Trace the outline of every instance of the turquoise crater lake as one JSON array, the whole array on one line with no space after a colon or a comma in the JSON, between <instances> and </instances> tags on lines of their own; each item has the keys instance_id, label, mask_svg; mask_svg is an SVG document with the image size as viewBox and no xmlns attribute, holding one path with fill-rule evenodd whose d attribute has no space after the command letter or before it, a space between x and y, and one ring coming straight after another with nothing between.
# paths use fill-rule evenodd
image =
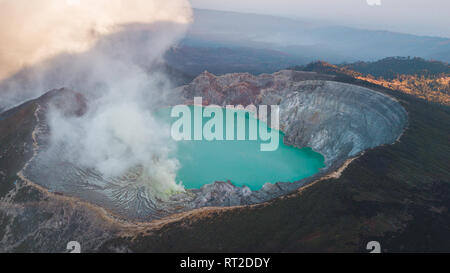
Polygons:
<instances>
[{"instance_id":1,"label":"turquoise crater lake","mask_svg":"<svg viewBox=\"0 0 450 273\"><path fill-rule=\"evenodd\" d=\"M211 141L203 140L183 140L177 142L176 157L180 163L180 168L177 174L177 182L181 183L188 189L198 189L207 184L211 184L217 181L228 181L237 186L247 186L252 190L259 190L265 183L288 182L294 182L311 176L319 172L320 168L324 168L324 157L320 154L307 147L301 149L285 145L283 141L284 134L280 131L276 131L279 135L279 145L276 151L260 151L261 143L269 143L261 140L248 140L249 121L254 119L253 114L245 113L246 140L216 140ZM236 113L244 111L223 108L224 123L225 125L225 111L233 111L236 119ZM257 124L270 131L266 123L258 120ZM170 110L166 109L159 113L170 116ZM193 132L195 118L191 117L191 128ZM203 117L203 125L210 119L210 117ZM194 114L193 109L200 106L188 106ZM171 124L179 118L170 118ZM224 139L226 132L224 127ZM234 125L238 126L236 120Z\"/></svg>"}]
</instances>

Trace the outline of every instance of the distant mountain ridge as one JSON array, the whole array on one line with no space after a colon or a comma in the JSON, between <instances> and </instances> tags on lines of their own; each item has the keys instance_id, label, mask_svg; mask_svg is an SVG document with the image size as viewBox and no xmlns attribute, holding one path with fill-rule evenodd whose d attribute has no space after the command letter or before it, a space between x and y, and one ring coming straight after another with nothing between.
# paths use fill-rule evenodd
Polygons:
<instances>
[{"instance_id":1,"label":"distant mountain ridge","mask_svg":"<svg viewBox=\"0 0 450 273\"><path fill-rule=\"evenodd\" d=\"M303 58L305 62L299 64L305 64L312 61L323 60L333 63L364 61L373 61L392 56L415 56L427 59L434 59L450 63L450 39L437 37L421 36L385 31L366 30L348 27L328 25L273 16L209 10L194 9L194 21L185 39L180 44L197 47L222 47L233 48L242 47L275 50Z\"/></svg>"},{"instance_id":2,"label":"distant mountain ridge","mask_svg":"<svg viewBox=\"0 0 450 273\"><path fill-rule=\"evenodd\" d=\"M438 76L442 74L450 74L450 64L439 61L427 60L417 57L389 57L378 61L372 62L356 62L356 63L340 65L340 67L359 72L365 75L371 75L375 77L382 77L390 80L395 78L399 75L413 75L430 77L431 76Z\"/></svg>"},{"instance_id":3,"label":"distant mountain ridge","mask_svg":"<svg viewBox=\"0 0 450 273\"><path fill-rule=\"evenodd\" d=\"M191 46L184 45L179 47L174 48L168 51L165 56L165 60L170 66L191 76L191 79L206 70L214 74L219 75L236 72L247 72L252 74L271 73L284 69L287 67L307 62L303 58L275 50L244 47L235 48L223 47Z\"/></svg>"},{"instance_id":4,"label":"distant mountain ridge","mask_svg":"<svg viewBox=\"0 0 450 273\"><path fill-rule=\"evenodd\" d=\"M416 58L412 61L418 65L410 71L405 68L398 74L417 73L421 70L425 69L431 73L442 70L445 64L435 63L431 64L426 61L432 59L450 63L450 39L445 38L421 36L385 31L366 30L348 27L334 26L275 16L198 9L194 9L194 20L185 37L164 56L168 65L188 75L191 79L206 70L214 74L219 75L230 73L248 72L257 75L263 73L273 73L280 70L321 60L336 64L352 64L349 70L377 75L381 75L386 78L392 78L396 75L394 71L402 66L408 65L401 58L392 60L390 56L413 56L424 59L421 64ZM388 58L379 64L377 60ZM393 68L386 68L389 64Z\"/></svg>"}]
</instances>

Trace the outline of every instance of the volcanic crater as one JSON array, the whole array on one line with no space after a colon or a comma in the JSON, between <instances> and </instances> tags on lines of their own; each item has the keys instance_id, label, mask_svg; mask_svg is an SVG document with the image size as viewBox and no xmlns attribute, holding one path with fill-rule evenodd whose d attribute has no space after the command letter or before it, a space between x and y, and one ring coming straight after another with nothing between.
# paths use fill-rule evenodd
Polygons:
<instances>
[{"instance_id":1,"label":"volcanic crater","mask_svg":"<svg viewBox=\"0 0 450 273\"><path fill-rule=\"evenodd\" d=\"M256 76L246 73L239 73L216 76L207 72L202 73L189 84L172 90L170 104L189 104L194 97L202 97L206 105L212 104L221 106L232 105L280 105L280 128L285 134L284 143L300 148L309 147L325 156L325 166L317 175L293 183L283 182L272 184L267 183L259 191L253 191L246 187L238 187L228 182L216 182L202 187L171 195L166 201L153 196L147 188L137 183L133 183L143 170L139 166L118 178L107 178L94 169L86 169L67 162L60 162L60 156L65 150L51 153L47 152L51 131L46 120L49 105L55 105L63 110L66 115L82 116L87 106L81 94L65 89L52 91L37 100L39 106L35 114L38 122L33 134L34 148L34 155L19 174L24 178L46 188L50 191L76 197L102 207L125 219L144 221L159 219L172 214L204 207L219 207L258 204L288 194L346 165L365 150L397 141L408 124L408 116L406 111L394 98L363 87L334 81L334 76L323 75L312 72L304 72L285 70L272 74L263 74Z\"/></svg>"}]
</instances>

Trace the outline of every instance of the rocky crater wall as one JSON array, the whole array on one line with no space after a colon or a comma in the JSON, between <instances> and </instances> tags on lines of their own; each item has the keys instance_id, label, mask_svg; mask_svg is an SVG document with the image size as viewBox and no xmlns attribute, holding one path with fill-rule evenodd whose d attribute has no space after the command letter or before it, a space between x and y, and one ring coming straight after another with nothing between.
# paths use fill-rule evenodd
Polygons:
<instances>
[{"instance_id":1,"label":"rocky crater wall","mask_svg":"<svg viewBox=\"0 0 450 273\"><path fill-rule=\"evenodd\" d=\"M186 100L191 100L196 96L202 96L207 104L217 104L223 106L241 104L245 106L249 104L280 105L280 128L285 134L285 143L298 147L310 147L325 156L327 168L333 167L335 163L356 155L364 150L384 144L393 143L402 133L407 124L408 119L406 110L394 99L386 95L359 86L332 81L332 76L321 75L313 72L302 72L285 70L270 75L266 74L255 76L248 74L230 74L222 76L215 76L206 72L197 77L192 83L178 89Z\"/></svg>"}]
</instances>

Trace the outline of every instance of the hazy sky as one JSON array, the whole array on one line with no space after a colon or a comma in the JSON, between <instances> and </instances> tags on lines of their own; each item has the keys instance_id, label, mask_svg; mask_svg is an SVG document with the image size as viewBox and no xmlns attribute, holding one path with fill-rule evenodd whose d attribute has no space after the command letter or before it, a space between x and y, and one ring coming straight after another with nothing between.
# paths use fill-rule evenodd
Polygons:
<instances>
[{"instance_id":1,"label":"hazy sky","mask_svg":"<svg viewBox=\"0 0 450 273\"><path fill-rule=\"evenodd\" d=\"M450 0L190 0L194 8L202 8L257 13L280 15L299 18L311 19L326 20L332 23L336 23L364 28L388 30L423 35L428 35L450 37Z\"/></svg>"}]
</instances>

